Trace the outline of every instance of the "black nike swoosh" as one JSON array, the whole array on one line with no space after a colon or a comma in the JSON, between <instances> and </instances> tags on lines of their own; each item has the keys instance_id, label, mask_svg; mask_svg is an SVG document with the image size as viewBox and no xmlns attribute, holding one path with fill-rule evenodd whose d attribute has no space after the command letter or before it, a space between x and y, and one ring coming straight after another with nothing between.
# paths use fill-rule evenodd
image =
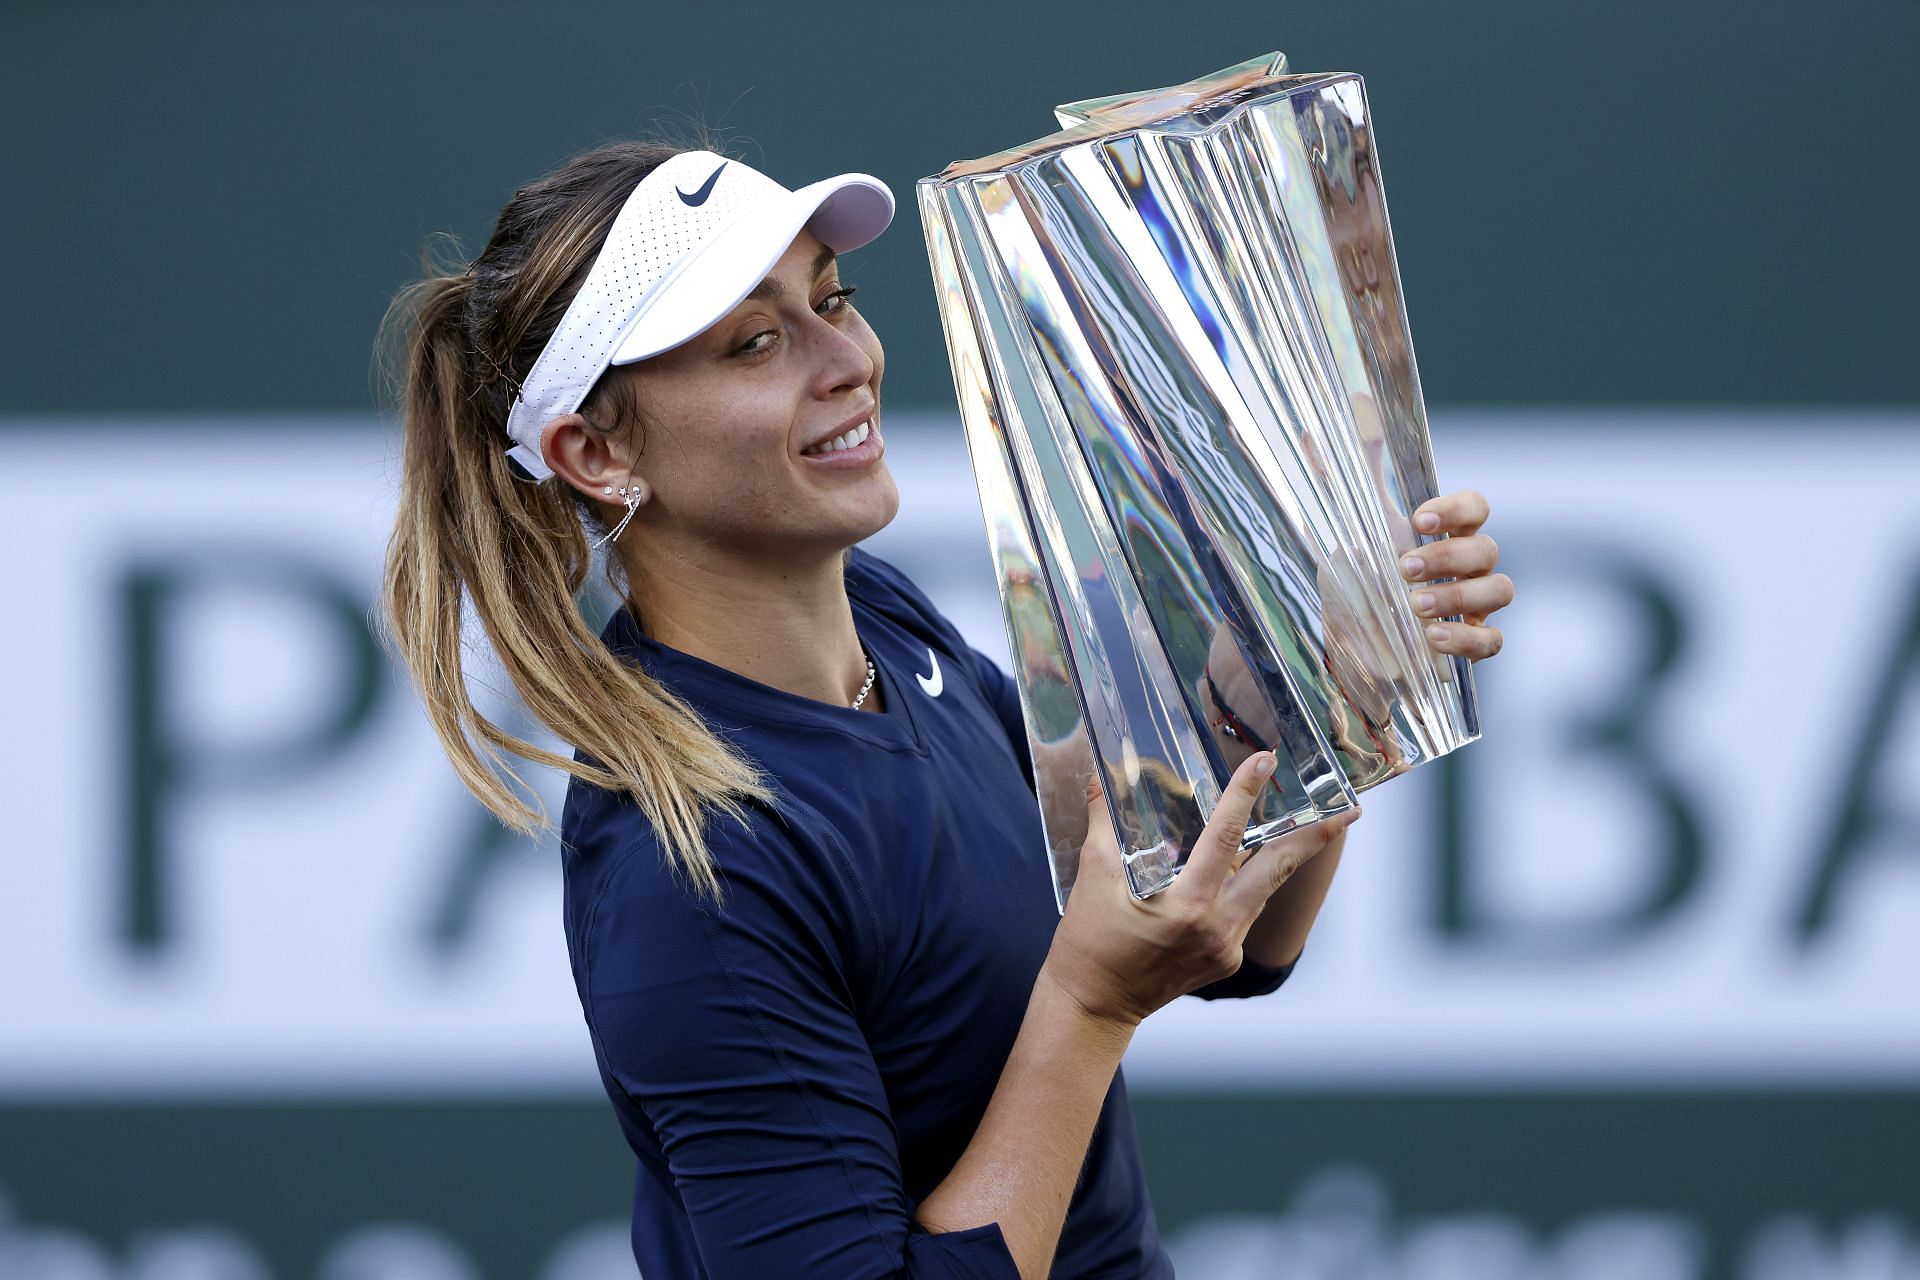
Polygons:
<instances>
[{"instance_id":1,"label":"black nike swoosh","mask_svg":"<svg viewBox=\"0 0 1920 1280\"><path fill-rule=\"evenodd\" d=\"M724 161L695 192L689 193L676 188L676 192L685 204L696 207L705 203L726 163Z\"/></svg>"}]
</instances>

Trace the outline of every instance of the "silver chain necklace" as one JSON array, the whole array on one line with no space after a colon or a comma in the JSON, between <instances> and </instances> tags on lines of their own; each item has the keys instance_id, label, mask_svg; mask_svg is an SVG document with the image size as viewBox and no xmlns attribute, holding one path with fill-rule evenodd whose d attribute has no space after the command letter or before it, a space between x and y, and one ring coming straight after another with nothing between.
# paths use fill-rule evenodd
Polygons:
<instances>
[{"instance_id":1,"label":"silver chain necklace","mask_svg":"<svg viewBox=\"0 0 1920 1280\"><path fill-rule=\"evenodd\" d=\"M870 692L874 684L876 676L875 666L871 659L866 659L867 674L865 683L859 694L851 705L851 709L858 710Z\"/></svg>"}]
</instances>

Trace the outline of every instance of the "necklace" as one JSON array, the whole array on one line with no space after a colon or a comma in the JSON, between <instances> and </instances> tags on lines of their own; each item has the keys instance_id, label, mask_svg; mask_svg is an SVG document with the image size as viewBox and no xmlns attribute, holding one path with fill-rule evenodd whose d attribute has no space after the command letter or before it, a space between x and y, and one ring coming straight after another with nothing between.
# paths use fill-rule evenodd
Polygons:
<instances>
[{"instance_id":1,"label":"necklace","mask_svg":"<svg viewBox=\"0 0 1920 1280\"><path fill-rule=\"evenodd\" d=\"M859 694L851 705L851 709L858 710L870 692L874 684L876 676L876 670L871 658L866 658L867 673L866 680Z\"/></svg>"}]
</instances>

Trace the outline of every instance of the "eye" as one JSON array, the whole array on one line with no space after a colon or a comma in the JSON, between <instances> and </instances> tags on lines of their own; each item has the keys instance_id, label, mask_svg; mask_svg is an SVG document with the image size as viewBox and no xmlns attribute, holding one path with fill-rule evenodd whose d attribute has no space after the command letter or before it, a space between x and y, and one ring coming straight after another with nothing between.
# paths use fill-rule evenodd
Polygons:
<instances>
[{"instance_id":1,"label":"eye","mask_svg":"<svg viewBox=\"0 0 1920 1280\"><path fill-rule=\"evenodd\" d=\"M818 307L826 314L833 314L847 309L850 305L850 300L857 288L853 286L844 286L826 295Z\"/></svg>"},{"instance_id":2,"label":"eye","mask_svg":"<svg viewBox=\"0 0 1920 1280\"><path fill-rule=\"evenodd\" d=\"M739 356L750 356L768 351L779 336L779 329L767 329L755 333L734 349L733 354ZM815 308L818 313L831 316L849 309L851 296L856 292L856 287L846 286L837 289L824 296Z\"/></svg>"}]
</instances>

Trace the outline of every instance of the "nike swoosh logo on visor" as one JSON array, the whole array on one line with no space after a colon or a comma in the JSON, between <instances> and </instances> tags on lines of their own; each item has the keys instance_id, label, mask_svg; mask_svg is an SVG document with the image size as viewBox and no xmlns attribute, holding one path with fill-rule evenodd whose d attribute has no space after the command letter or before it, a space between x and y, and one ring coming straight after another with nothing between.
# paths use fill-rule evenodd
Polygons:
<instances>
[{"instance_id":1,"label":"nike swoosh logo on visor","mask_svg":"<svg viewBox=\"0 0 1920 1280\"><path fill-rule=\"evenodd\" d=\"M934 650L929 646L929 656L932 667L931 676L916 673L916 678L923 690L931 697L939 697L943 688L943 678L937 656Z\"/></svg>"},{"instance_id":2,"label":"nike swoosh logo on visor","mask_svg":"<svg viewBox=\"0 0 1920 1280\"><path fill-rule=\"evenodd\" d=\"M676 193L686 205L696 207L705 203L727 162L723 162L702 185L692 193L681 191L676 186Z\"/></svg>"}]
</instances>

